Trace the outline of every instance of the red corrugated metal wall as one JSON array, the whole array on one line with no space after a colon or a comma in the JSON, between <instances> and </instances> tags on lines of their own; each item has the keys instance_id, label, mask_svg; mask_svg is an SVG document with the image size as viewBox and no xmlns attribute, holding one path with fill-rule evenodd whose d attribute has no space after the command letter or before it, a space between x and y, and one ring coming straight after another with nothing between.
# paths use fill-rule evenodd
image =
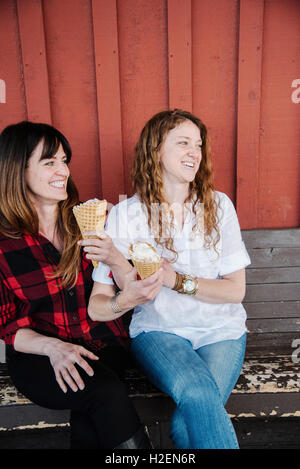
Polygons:
<instances>
[{"instance_id":1,"label":"red corrugated metal wall","mask_svg":"<svg viewBox=\"0 0 300 469\"><path fill-rule=\"evenodd\" d=\"M0 128L23 119L48 122L59 128L70 140L73 150L71 170L79 188L82 200L97 196L116 204L120 194L130 194L129 174L135 142L145 121L161 109L178 107L191 110L206 122L211 135L216 188L227 193L236 204L242 228L273 228L298 227L300 223L300 0L33 0L0 0Z\"/></svg>"}]
</instances>

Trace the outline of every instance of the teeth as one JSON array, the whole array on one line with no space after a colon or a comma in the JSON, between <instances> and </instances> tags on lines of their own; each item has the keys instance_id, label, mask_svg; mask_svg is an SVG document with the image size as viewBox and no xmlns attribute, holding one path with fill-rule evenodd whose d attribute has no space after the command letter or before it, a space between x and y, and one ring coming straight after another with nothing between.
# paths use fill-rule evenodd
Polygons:
<instances>
[{"instance_id":1,"label":"teeth","mask_svg":"<svg viewBox=\"0 0 300 469\"><path fill-rule=\"evenodd\" d=\"M51 186L55 187L60 188L64 187L64 181L58 181L50 183L50 187Z\"/></svg>"},{"instance_id":2,"label":"teeth","mask_svg":"<svg viewBox=\"0 0 300 469\"><path fill-rule=\"evenodd\" d=\"M183 162L184 165L188 167L192 167L193 169L194 165L195 164L188 162Z\"/></svg>"}]
</instances>

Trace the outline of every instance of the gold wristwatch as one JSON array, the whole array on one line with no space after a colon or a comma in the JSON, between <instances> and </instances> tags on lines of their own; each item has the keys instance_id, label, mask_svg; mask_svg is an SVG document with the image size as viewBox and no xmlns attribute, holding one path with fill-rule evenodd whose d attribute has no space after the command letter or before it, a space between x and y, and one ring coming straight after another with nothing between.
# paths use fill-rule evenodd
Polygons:
<instances>
[{"instance_id":1,"label":"gold wristwatch","mask_svg":"<svg viewBox=\"0 0 300 469\"><path fill-rule=\"evenodd\" d=\"M176 277L175 284L173 288L173 290L177 291L177 292L190 295L194 295L197 293L198 289L198 283L197 279L191 276L185 274L181 274L177 272L176 273Z\"/></svg>"}]
</instances>

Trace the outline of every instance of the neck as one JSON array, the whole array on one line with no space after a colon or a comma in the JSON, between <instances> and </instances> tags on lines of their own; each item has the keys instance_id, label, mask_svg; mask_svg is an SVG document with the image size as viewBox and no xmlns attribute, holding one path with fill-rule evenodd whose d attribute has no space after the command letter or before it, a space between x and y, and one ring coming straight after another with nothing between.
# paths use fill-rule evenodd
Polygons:
<instances>
[{"instance_id":1,"label":"neck","mask_svg":"<svg viewBox=\"0 0 300 469\"><path fill-rule=\"evenodd\" d=\"M166 198L170 205L174 204L174 203L178 204L183 205L185 201L189 194L189 183L176 183L172 184L164 184L164 194Z\"/></svg>"},{"instance_id":2,"label":"neck","mask_svg":"<svg viewBox=\"0 0 300 469\"><path fill-rule=\"evenodd\" d=\"M51 241L53 242L54 238L56 225L58 206L57 204L39 204L35 203L35 208L38 216L39 224L39 232L47 237Z\"/></svg>"}]
</instances>

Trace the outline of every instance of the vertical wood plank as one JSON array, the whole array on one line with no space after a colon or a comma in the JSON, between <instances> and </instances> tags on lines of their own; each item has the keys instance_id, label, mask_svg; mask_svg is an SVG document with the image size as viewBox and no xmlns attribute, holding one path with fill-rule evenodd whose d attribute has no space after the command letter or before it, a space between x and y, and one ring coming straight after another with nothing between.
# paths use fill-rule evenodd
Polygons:
<instances>
[{"instance_id":1,"label":"vertical wood plank","mask_svg":"<svg viewBox=\"0 0 300 469\"><path fill-rule=\"evenodd\" d=\"M53 124L66 135L70 142L73 155L70 166L72 176L79 189L80 198L82 201L92 198L102 196L101 187L98 130L96 85L93 38L92 3L85 0L52 0L43 2L44 17L51 102L52 118Z\"/></svg>"},{"instance_id":2,"label":"vertical wood plank","mask_svg":"<svg viewBox=\"0 0 300 469\"><path fill-rule=\"evenodd\" d=\"M179 108L192 111L192 55L191 10L191 0L168 0L168 52L169 74L169 105L170 109Z\"/></svg>"},{"instance_id":3,"label":"vertical wood plank","mask_svg":"<svg viewBox=\"0 0 300 469\"><path fill-rule=\"evenodd\" d=\"M259 163L260 143L260 131L262 56L263 34L264 0L240 0L240 9L239 46L238 96L237 141L237 210L241 227L245 229L257 226L258 216Z\"/></svg>"},{"instance_id":4,"label":"vertical wood plank","mask_svg":"<svg viewBox=\"0 0 300 469\"><path fill-rule=\"evenodd\" d=\"M300 227L300 186L299 182L300 170L300 105L292 101L292 83L294 78L299 77L300 51L300 0L277 1L265 0L264 21L264 39L261 108L260 131L261 135L260 140L259 184L258 221L257 228Z\"/></svg>"},{"instance_id":5,"label":"vertical wood plank","mask_svg":"<svg viewBox=\"0 0 300 469\"><path fill-rule=\"evenodd\" d=\"M102 191L103 197L113 204L119 202L119 194L124 194L124 170L122 140L121 113L119 66L118 35L117 20L117 11L116 0L92 0L93 19L96 78L98 120L100 144L101 172Z\"/></svg>"},{"instance_id":6,"label":"vertical wood plank","mask_svg":"<svg viewBox=\"0 0 300 469\"><path fill-rule=\"evenodd\" d=\"M0 131L8 125L23 120L27 118L26 105L23 84L23 75L21 63L22 63L21 57L19 31L17 19L16 5L14 0L8 0L0 3L0 77L5 84L5 102L0 103Z\"/></svg>"},{"instance_id":7,"label":"vertical wood plank","mask_svg":"<svg viewBox=\"0 0 300 469\"><path fill-rule=\"evenodd\" d=\"M208 128L210 138L212 161L214 172L214 184L216 189L226 193L235 204L236 200L236 138L237 116L237 93L238 53L239 0L204 0L192 3L192 46L193 100L193 112L201 118Z\"/></svg>"},{"instance_id":8,"label":"vertical wood plank","mask_svg":"<svg viewBox=\"0 0 300 469\"><path fill-rule=\"evenodd\" d=\"M167 0L117 0L120 77L122 122L125 187L127 195L132 194L132 188L130 175L136 142L145 123L156 113L162 110L168 109L169 104L168 87L168 54L167 31Z\"/></svg>"},{"instance_id":9,"label":"vertical wood plank","mask_svg":"<svg viewBox=\"0 0 300 469\"><path fill-rule=\"evenodd\" d=\"M28 0L25 2L21 0L17 0L17 8L20 36L23 66L24 82L28 120L51 123L51 113L46 55L43 15L41 0Z\"/></svg>"}]
</instances>

